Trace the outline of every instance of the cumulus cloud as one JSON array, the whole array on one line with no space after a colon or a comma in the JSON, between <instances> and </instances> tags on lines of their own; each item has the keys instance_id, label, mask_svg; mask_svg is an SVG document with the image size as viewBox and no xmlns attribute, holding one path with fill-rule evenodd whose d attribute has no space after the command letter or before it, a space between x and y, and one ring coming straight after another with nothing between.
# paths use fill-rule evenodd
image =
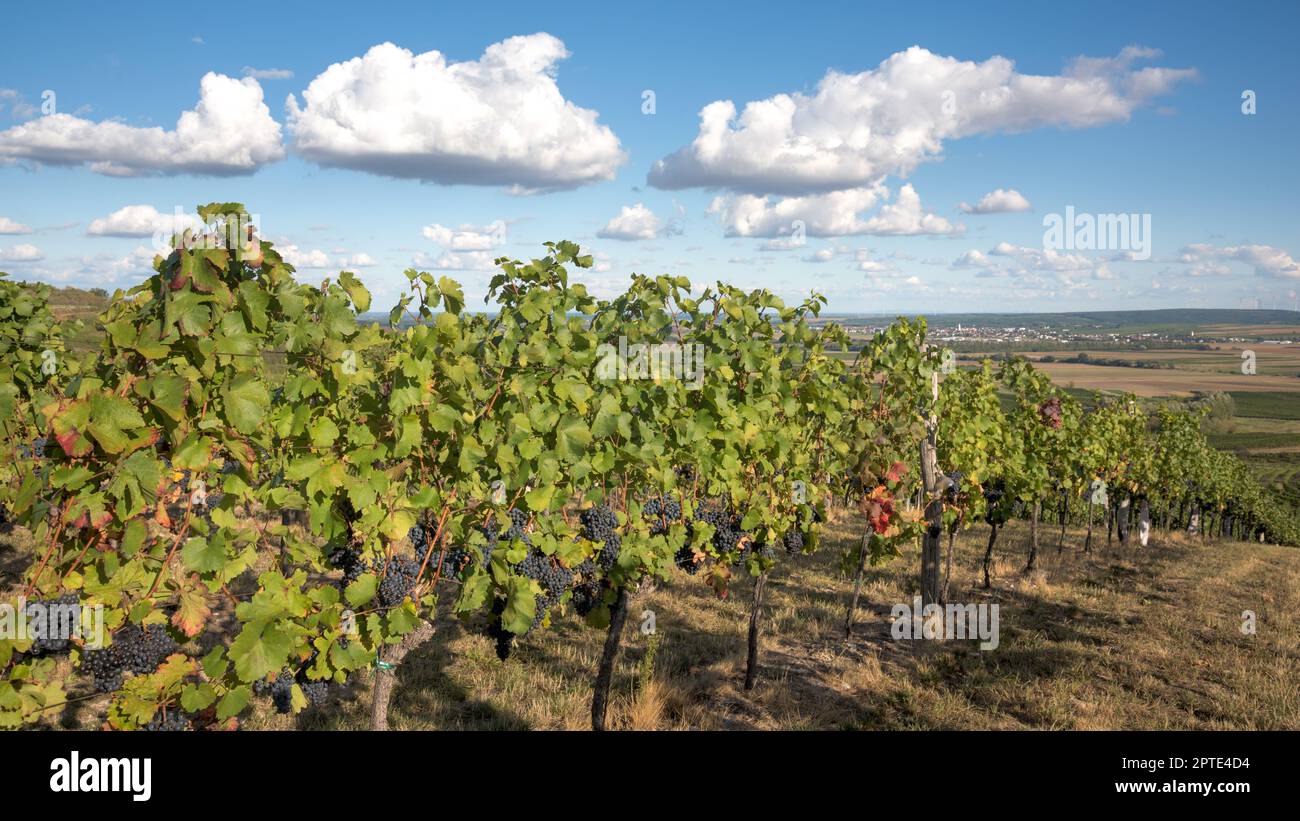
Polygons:
<instances>
[{"instance_id":1,"label":"cumulus cloud","mask_svg":"<svg viewBox=\"0 0 1300 821\"><path fill-rule=\"evenodd\" d=\"M174 130L136 127L113 121L94 122L69 114L51 114L0 132L0 163L22 161L64 166L89 165L92 171L111 176L122 176L191 174L228 176L254 173L260 166L284 158L280 126L269 114L260 85L253 78L236 79L210 72L200 80L200 100L195 109L181 113Z\"/></svg>"},{"instance_id":2,"label":"cumulus cloud","mask_svg":"<svg viewBox=\"0 0 1300 821\"><path fill-rule=\"evenodd\" d=\"M1180 252L1180 261L1191 265L1187 273L1194 276L1224 275L1230 273L1230 268L1224 263L1230 261L1240 262L1252 267L1256 275L1261 277L1295 279L1300 278L1300 264L1286 250L1266 245L1243 245L1219 247L1206 244L1194 244L1186 247Z\"/></svg>"},{"instance_id":3,"label":"cumulus cloud","mask_svg":"<svg viewBox=\"0 0 1300 821\"><path fill-rule=\"evenodd\" d=\"M1064 253L1051 249L1024 247L1002 242L986 253L973 249L960 255L950 267L954 269L976 269L978 277L1012 277L1034 283L1040 282L1046 277L1066 285L1078 285L1081 280L1103 280L1116 279L1117 275L1110 270L1105 259L1074 253Z\"/></svg>"},{"instance_id":4,"label":"cumulus cloud","mask_svg":"<svg viewBox=\"0 0 1300 821\"><path fill-rule=\"evenodd\" d=\"M987 214L1026 211L1031 208L1030 202L1015 189L1005 189L1000 188L984 195L974 207L964 201L958 206L963 213L977 214Z\"/></svg>"},{"instance_id":5,"label":"cumulus cloud","mask_svg":"<svg viewBox=\"0 0 1300 821\"><path fill-rule=\"evenodd\" d=\"M0 234L14 235L19 234L28 234L32 233L32 229L24 224L21 224L7 217L0 216Z\"/></svg>"},{"instance_id":6,"label":"cumulus cloud","mask_svg":"<svg viewBox=\"0 0 1300 821\"><path fill-rule=\"evenodd\" d=\"M900 188L896 201L882 206L878 213L865 223L862 233L884 235L948 235L965 233L965 226L960 224L955 225L943 218L923 210L919 196L910 184L905 184Z\"/></svg>"},{"instance_id":7,"label":"cumulus cloud","mask_svg":"<svg viewBox=\"0 0 1300 821\"><path fill-rule=\"evenodd\" d=\"M466 251L462 252L449 252L436 256L420 253L415 254L411 261L416 267L465 271L489 271L495 269L495 255L485 251Z\"/></svg>"},{"instance_id":8,"label":"cumulus cloud","mask_svg":"<svg viewBox=\"0 0 1300 821\"><path fill-rule=\"evenodd\" d=\"M897 273L897 269L891 262L874 258L867 249L861 249L856 252L857 269L875 277Z\"/></svg>"},{"instance_id":9,"label":"cumulus cloud","mask_svg":"<svg viewBox=\"0 0 1300 821\"><path fill-rule=\"evenodd\" d=\"M343 260L340 267L347 269L347 268L373 267L378 263L368 254L363 252L350 255Z\"/></svg>"},{"instance_id":10,"label":"cumulus cloud","mask_svg":"<svg viewBox=\"0 0 1300 821\"><path fill-rule=\"evenodd\" d=\"M499 220L487 226L478 226L463 224L454 229L436 223L423 227L421 232L423 236L448 251L484 251L505 243L505 223Z\"/></svg>"},{"instance_id":11,"label":"cumulus cloud","mask_svg":"<svg viewBox=\"0 0 1300 821\"><path fill-rule=\"evenodd\" d=\"M747 194L714 197L706 212L720 218L726 236L777 238L802 232L803 236L820 237L844 236L865 233L869 224L858 215L875 206L888 191L880 184L869 188L860 188L799 197L772 198Z\"/></svg>"},{"instance_id":12,"label":"cumulus cloud","mask_svg":"<svg viewBox=\"0 0 1300 821\"><path fill-rule=\"evenodd\" d=\"M740 113L732 100L715 101L701 109L699 131L692 143L655 163L648 175L649 184L665 189L718 187L746 193L799 195L869 186L888 175L907 176L919 163L941 157L945 141L984 134L1021 132L1041 127L1084 128L1125 120L1139 107L1195 75L1194 69L1134 68L1134 62L1159 56L1155 50L1130 46L1114 58L1078 58L1060 75L1029 75L1016 72L1013 61L998 55L980 63L945 57L916 46L888 57L878 67L855 74L828 72L812 94L790 93L747 103Z\"/></svg>"},{"instance_id":13,"label":"cumulus cloud","mask_svg":"<svg viewBox=\"0 0 1300 821\"><path fill-rule=\"evenodd\" d=\"M0 261L11 262L27 262L38 261L44 259L44 255L42 251L34 245L28 244L19 244L8 248L0 248Z\"/></svg>"},{"instance_id":14,"label":"cumulus cloud","mask_svg":"<svg viewBox=\"0 0 1300 821\"><path fill-rule=\"evenodd\" d=\"M88 227L86 234L100 236L125 237L145 237L157 234L170 235L182 231L186 228L197 230L202 226L202 221L194 214L162 214L149 204L125 206L105 217L93 220Z\"/></svg>"},{"instance_id":15,"label":"cumulus cloud","mask_svg":"<svg viewBox=\"0 0 1300 821\"><path fill-rule=\"evenodd\" d=\"M520 193L568 189L611 178L627 157L611 129L597 122L598 113L565 100L556 83L556 63L569 55L562 41L548 33L512 37L488 47L477 61L450 62L438 51L417 54L388 42L373 47L363 56L330 66L308 85L301 103L291 94L286 103L295 149L303 156L324 166L347 168L388 176L444 183L507 186Z\"/></svg>"},{"instance_id":16,"label":"cumulus cloud","mask_svg":"<svg viewBox=\"0 0 1300 821\"><path fill-rule=\"evenodd\" d=\"M277 244L276 249L280 254L284 261L291 265L296 269L323 269L333 267L329 256L325 251L318 249L306 250L299 248L296 244Z\"/></svg>"},{"instance_id":17,"label":"cumulus cloud","mask_svg":"<svg viewBox=\"0 0 1300 821\"><path fill-rule=\"evenodd\" d=\"M619 214L613 218L597 232L597 236L602 238L628 241L653 239L665 232L666 224L648 208L641 203L635 205L622 207Z\"/></svg>"}]
</instances>

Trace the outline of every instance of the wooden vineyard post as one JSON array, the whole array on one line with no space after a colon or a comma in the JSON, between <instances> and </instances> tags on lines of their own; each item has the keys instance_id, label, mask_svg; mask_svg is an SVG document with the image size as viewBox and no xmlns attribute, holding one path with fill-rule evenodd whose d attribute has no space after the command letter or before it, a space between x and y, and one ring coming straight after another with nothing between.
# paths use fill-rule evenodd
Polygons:
<instances>
[{"instance_id":1,"label":"wooden vineyard post","mask_svg":"<svg viewBox=\"0 0 1300 821\"><path fill-rule=\"evenodd\" d=\"M744 690L753 690L756 682L758 666L759 638L760 622L768 573L763 571L755 581L754 594L749 622L748 641L748 655Z\"/></svg>"},{"instance_id":2,"label":"wooden vineyard post","mask_svg":"<svg viewBox=\"0 0 1300 821\"><path fill-rule=\"evenodd\" d=\"M940 474L937 462L937 419L932 411L929 419L927 438L922 442L920 455L922 480L924 492L926 527L922 540L921 563L921 591L924 605L941 603L941 583L940 579L941 561L943 499L940 490ZM938 372L933 375L933 394L936 401L938 393Z\"/></svg>"},{"instance_id":3,"label":"wooden vineyard post","mask_svg":"<svg viewBox=\"0 0 1300 821\"><path fill-rule=\"evenodd\" d=\"M845 638L848 639L851 635L855 613L869 556L869 535L863 535L861 546L860 559L854 585L853 593L846 618L845 629Z\"/></svg>"}]
</instances>

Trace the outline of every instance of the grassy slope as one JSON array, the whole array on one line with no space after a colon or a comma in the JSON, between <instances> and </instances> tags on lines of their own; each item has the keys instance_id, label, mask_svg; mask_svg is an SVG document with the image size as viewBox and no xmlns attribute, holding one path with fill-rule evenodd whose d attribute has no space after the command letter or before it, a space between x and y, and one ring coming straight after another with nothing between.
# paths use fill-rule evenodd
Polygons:
<instances>
[{"instance_id":1,"label":"grassy slope","mask_svg":"<svg viewBox=\"0 0 1300 821\"><path fill-rule=\"evenodd\" d=\"M1300 622L1300 550L1244 544L1203 544L1181 536L1154 538L1151 546L1078 555L1079 533L1067 535L1067 550L1059 556L1049 537L1044 572L1028 580L1018 574L1025 557L1025 528L1015 525L998 552L1003 556L991 594L976 589L985 527L960 540L952 585L954 601L1000 603L1001 647L985 653L962 641L927 650L889 639L888 608L915 591L916 554L870 571L854 639L841 639L850 585L836 573L838 552L857 529L855 521L833 525L823 551L780 568L769 587L760 684L752 695L741 689L749 585L739 584L731 600L719 601L698 580L683 576L634 602L614 687L611 723L620 728L720 729L913 728L917 729L1300 728ZM509 663L498 662L489 640L451 620L440 624L441 635L409 657L400 670L391 718L394 727L411 729L586 728L591 684L602 634L569 620L520 644ZM252 727L359 728L366 726L368 700L363 683L350 704L297 719L260 713ZM661 641L652 686L639 691L635 682L648 640L634 628L646 608L655 611ZM1239 632L1243 609L1257 612L1260 632L1252 637Z\"/></svg>"}]
</instances>

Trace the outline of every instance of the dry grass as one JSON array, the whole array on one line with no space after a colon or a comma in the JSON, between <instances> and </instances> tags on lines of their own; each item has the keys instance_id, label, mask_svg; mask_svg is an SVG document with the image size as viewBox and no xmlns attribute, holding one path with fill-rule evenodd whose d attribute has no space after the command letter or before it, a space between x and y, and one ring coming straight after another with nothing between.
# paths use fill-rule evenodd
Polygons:
<instances>
[{"instance_id":1,"label":"dry grass","mask_svg":"<svg viewBox=\"0 0 1300 821\"><path fill-rule=\"evenodd\" d=\"M1300 728L1300 550L1245 544L1205 544L1179 535L1154 537L1149 547L1101 548L1088 557L1076 551L1082 535L1071 532L1059 554L1054 533L1045 537L1040 572L1023 577L1027 533L1015 524L999 539L993 590L981 591L979 565L988 530L980 526L959 539L951 588L954 601L1000 605L1000 647L981 652L974 642L910 643L891 640L889 610L894 603L909 602L916 589L916 553L868 572L853 638L845 641L842 630L852 584L837 573L839 552L856 537L861 523L850 519L830 524L820 552L781 564L768 584L760 680L754 692L742 690L750 587L741 582L728 600L718 600L700 580L681 574L634 599L612 689L610 724L619 729L1014 729L1257 729ZM442 617L433 640L412 652L400 667L389 720L393 729L581 729L588 726L590 690L603 635L570 618L518 642L511 660L501 663L479 628ZM261 702L244 726L251 729L361 729L368 724L368 680L361 680L335 706L290 717L270 714ZM658 642L652 671L644 663L650 639L638 629L646 611L654 611ZM69 722L94 727L103 705L88 701ZM1258 614L1258 634L1240 632L1242 610ZM0 540L0 560L15 558Z\"/></svg>"},{"instance_id":2,"label":"dry grass","mask_svg":"<svg viewBox=\"0 0 1300 821\"><path fill-rule=\"evenodd\" d=\"M1239 543L1207 545L1179 536L1153 540L1151 546L1077 553L1078 534L1067 535L1067 549L1058 555L1054 536L1046 539L1041 572L1023 577L1027 533L1014 525L1000 543L993 591L979 590L979 564L988 531L980 527L959 541L951 595L955 601L999 603L1002 641L996 650L981 652L974 642L953 641L929 647L890 639L888 611L916 591L916 555L869 571L853 639L842 638L851 585L836 572L839 551L855 536L857 521L834 523L819 555L798 558L776 571L769 585L760 681L755 692L743 691L748 586L739 584L729 600L718 600L700 581L683 575L634 600L613 687L610 724L621 729L812 729L851 728L982 729L1097 729L1142 728L1255 729L1300 728L1300 607L1300 551ZM400 670L390 720L401 729L576 729L588 726L590 689L603 634L569 620L520 642L508 663L496 660L489 640L453 621L441 620L434 641L412 654ZM364 728L368 705L364 685L353 704L295 719L259 715L254 727ZM637 628L646 610L655 612L659 644L649 686L637 687L649 641ZM1258 634L1241 634L1241 613L1248 609L1258 614Z\"/></svg>"}]
</instances>

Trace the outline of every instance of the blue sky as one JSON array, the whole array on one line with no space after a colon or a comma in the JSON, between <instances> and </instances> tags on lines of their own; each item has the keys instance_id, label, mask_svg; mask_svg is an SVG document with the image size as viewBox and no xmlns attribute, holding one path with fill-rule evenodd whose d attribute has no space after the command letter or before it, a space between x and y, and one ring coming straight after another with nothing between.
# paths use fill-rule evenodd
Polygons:
<instances>
[{"instance_id":1,"label":"blue sky","mask_svg":"<svg viewBox=\"0 0 1300 821\"><path fill-rule=\"evenodd\" d=\"M147 273L157 218L213 200L240 200L259 216L264 235L289 249L309 281L349 267L370 285L382 307L397 297L409 266L451 275L480 299L492 256L535 256L546 239L574 239L595 252L599 265L582 276L597 294L612 294L633 270L772 289L793 300L813 289L828 294L833 312L877 312L1291 306L1300 280L1300 166L1294 156L1300 113L1300 60L1291 42L1300 14L1295 3L1235 5L1230 13L1211 4L951 5L803 3L737 12L726 4L580 5L315 4L260 6L227 22L206 7L47 4L10 10L0 67L0 268L19 278L110 288L134 284ZM1079 214L1150 217L1150 242L1063 249L1044 242L1044 218L1069 207ZM1246 89L1255 93L1256 114L1241 112ZM41 112L44 91L54 91L52 116ZM646 90L654 92L654 113L643 113Z\"/></svg>"}]
</instances>

